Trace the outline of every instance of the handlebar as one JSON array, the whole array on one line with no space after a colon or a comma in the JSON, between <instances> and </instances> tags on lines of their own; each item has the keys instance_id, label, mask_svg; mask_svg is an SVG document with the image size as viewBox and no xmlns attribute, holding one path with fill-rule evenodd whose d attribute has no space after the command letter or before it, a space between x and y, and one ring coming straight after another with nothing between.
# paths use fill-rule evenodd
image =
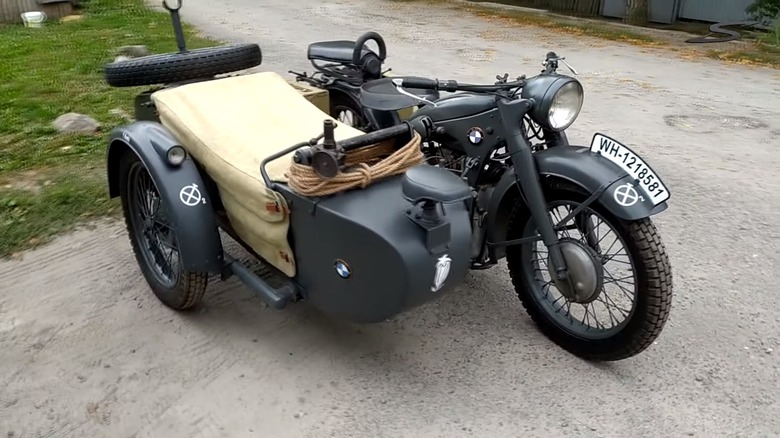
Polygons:
<instances>
[{"instance_id":1,"label":"handlebar","mask_svg":"<svg viewBox=\"0 0 780 438\"><path fill-rule=\"evenodd\" d=\"M182 5L182 0L178 0L174 3L172 3L176 6L173 6L169 5L169 0L163 0L163 4L164 8L170 12L177 11L181 9Z\"/></svg>"},{"instance_id":2,"label":"handlebar","mask_svg":"<svg viewBox=\"0 0 780 438\"><path fill-rule=\"evenodd\" d=\"M398 86L406 88L423 89L430 89L438 91L454 92L459 91L490 92L505 90L521 87L525 84L525 77L523 76L516 81L499 83L492 85L466 84L460 84L454 80L444 80L424 78L401 78L393 79L393 82Z\"/></svg>"},{"instance_id":3,"label":"handlebar","mask_svg":"<svg viewBox=\"0 0 780 438\"><path fill-rule=\"evenodd\" d=\"M386 45L384 39L377 32L366 32L358 38L358 39L355 43L355 47L353 53L353 62L356 66L360 64L361 57L363 48L368 41L372 40L377 43L379 50L378 58L383 62L386 58Z\"/></svg>"}]
</instances>

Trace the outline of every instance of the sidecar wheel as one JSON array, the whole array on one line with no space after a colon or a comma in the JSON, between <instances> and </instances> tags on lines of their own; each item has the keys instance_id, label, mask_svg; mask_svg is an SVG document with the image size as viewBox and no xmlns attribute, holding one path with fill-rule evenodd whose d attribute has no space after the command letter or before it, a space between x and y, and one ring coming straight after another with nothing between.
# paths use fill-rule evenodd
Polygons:
<instances>
[{"instance_id":1,"label":"sidecar wheel","mask_svg":"<svg viewBox=\"0 0 780 438\"><path fill-rule=\"evenodd\" d=\"M167 84L197 79L208 79L220 74L225 74L247 69L260 65L262 61L262 53L260 47L256 44L236 44L188 50L182 53L170 53L158 54L120 61L113 62L104 66L104 75L108 84L113 87L126 87Z\"/></svg>"},{"instance_id":2,"label":"sidecar wheel","mask_svg":"<svg viewBox=\"0 0 780 438\"><path fill-rule=\"evenodd\" d=\"M625 221L614 216L601 205L595 203L567 223L568 227L559 231L559 238L568 240L570 246L590 260L598 275L594 294L586 298L566 296L555 285L548 269L547 250L542 241L509 247L507 251L507 261L512 281L521 303L543 333L554 342L571 353L588 360L605 361L621 360L638 354L651 346L661 333L670 313L672 296L672 275L670 263L661 239L651 220ZM568 185L545 190L549 208L555 225L588 197L578 189ZM538 235L529 213L521 201L511 215L508 240ZM606 321L597 314L598 310L606 310ZM622 254L614 248L619 245L625 248Z\"/></svg>"},{"instance_id":3,"label":"sidecar wheel","mask_svg":"<svg viewBox=\"0 0 780 438\"><path fill-rule=\"evenodd\" d=\"M122 158L120 165L120 193L127 231L136 260L142 273L156 297L165 305L176 310L184 310L192 307L201 301L206 289L208 278L206 274L184 270L180 262L178 250L178 238L176 230L171 226L167 218L166 206L159 194L157 187L144 165L134 153L128 150Z\"/></svg>"}]
</instances>

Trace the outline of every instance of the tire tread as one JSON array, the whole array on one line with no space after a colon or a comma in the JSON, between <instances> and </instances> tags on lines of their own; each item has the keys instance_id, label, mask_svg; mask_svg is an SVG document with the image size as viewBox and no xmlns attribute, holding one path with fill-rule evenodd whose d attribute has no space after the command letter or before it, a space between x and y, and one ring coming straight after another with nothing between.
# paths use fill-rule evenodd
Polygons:
<instances>
[{"instance_id":1,"label":"tire tread","mask_svg":"<svg viewBox=\"0 0 780 438\"><path fill-rule=\"evenodd\" d=\"M114 87L127 87L165 84L197 79L205 79L221 74L230 73L254 67L262 63L262 54L260 48L257 44L238 44L195 49L182 53L157 54L108 64L104 67L104 75L107 83Z\"/></svg>"},{"instance_id":2,"label":"tire tread","mask_svg":"<svg viewBox=\"0 0 780 438\"><path fill-rule=\"evenodd\" d=\"M129 206L127 202L127 177L126 172L132 161L138 160L134 153L128 150L122 158L120 166L121 195L125 226L135 258L144 277L153 293L164 305L175 310L184 310L192 308L202 300L208 284L208 274L190 271L180 270L178 283L173 291L164 288L155 281L154 274L150 272L150 268L146 263L138 243L135 238L135 233L130 216Z\"/></svg>"},{"instance_id":3,"label":"tire tread","mask_svg":"<svg viewBox=\"0 0 780 438\"><path fill-rule=\"evenodd\" d=\"M623 226L628 238L635 243L642 264L645 268L646 302L647 307L644 315L633 315L641 320L639 327L628 327L613 340L596 348L586 341L575 339L570 335L560 330L533 302L525 283L523 271L519 266L514 267L508 256L508 262L511 281L525 311L545 335L564 349L584 359L598 361L617 361L637 355L651 346L660 335L671 313L673 289L673 279L671 267L665 246L656 227L649 218L628 222L611 217L612 221L618 222L617 226ZM528 216L527 209L519 201L512 210L509 220L510 228L519 220L524 221ZM554 189L572 190L572 187L559 186Z\"/></svg>"}]
</instances>

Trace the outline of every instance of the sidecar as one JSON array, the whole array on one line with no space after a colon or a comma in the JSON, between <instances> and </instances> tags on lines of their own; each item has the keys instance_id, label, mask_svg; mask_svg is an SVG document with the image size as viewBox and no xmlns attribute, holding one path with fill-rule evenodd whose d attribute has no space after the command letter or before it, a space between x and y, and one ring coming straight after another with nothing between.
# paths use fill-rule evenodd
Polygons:
<instances>
[{"instance_id":1,"label":"sidecar","mask_svg":"<svg viewBox=\"0 0 780 438\"><path fill-rule=\"evenodd\" d=\"M377 162L361 161L361 152L381 145L393 154L419 148L419 136L406 124L368 134L336 122L301 92L275 72L261 72L171 85L139 94L140 120L112 130L106 152L109 196L121 198L128 234L137 262L152 291L165 305L178 310L190 308L201 300L209 280L236 277L277 310L304 299L332 317L363 323L377 322L440 297L461 283L470 265L470 190L466 183L449 171L415 161L394 173L344 189L323 190L347 170L336 170L332 179L307 171L324 158L347 154L345 168L363 173ZM224 251L223 234L231 237L263 263L259 272ZM302 164L298 158L301 150L315 151L312 164ZM324 135L320 143L311 140Z\"/></svg>"}]
</instances>

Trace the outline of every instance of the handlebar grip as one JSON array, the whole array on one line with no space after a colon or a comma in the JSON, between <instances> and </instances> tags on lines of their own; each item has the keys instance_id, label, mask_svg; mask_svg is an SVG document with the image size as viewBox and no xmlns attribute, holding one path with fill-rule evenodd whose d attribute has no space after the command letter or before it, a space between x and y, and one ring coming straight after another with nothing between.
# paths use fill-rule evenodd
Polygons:
<instances>
[{"instance_id":1,"label":"handlebar grip","mask_svg":"<svg viewBox=\"0 0 780 438\"><path fill-rule=\"evenodd\" d=\"M458 82L453 80L447 80L445 81L438 81L438 90L444 91L447 92L453 92L458 91Z\"/></svg>"},{"instance_id":2,"label":"handlebar grip","mask_svg":"<svg viewBox=\"0 0 780 438\"><path fill-rule=\"evenodd\" d=\"M408 88L423 89L431 89L438 90L438 81L433 79L423 78L403 78L402 83L402 87Z\"/></svg>"}]
</instances>

